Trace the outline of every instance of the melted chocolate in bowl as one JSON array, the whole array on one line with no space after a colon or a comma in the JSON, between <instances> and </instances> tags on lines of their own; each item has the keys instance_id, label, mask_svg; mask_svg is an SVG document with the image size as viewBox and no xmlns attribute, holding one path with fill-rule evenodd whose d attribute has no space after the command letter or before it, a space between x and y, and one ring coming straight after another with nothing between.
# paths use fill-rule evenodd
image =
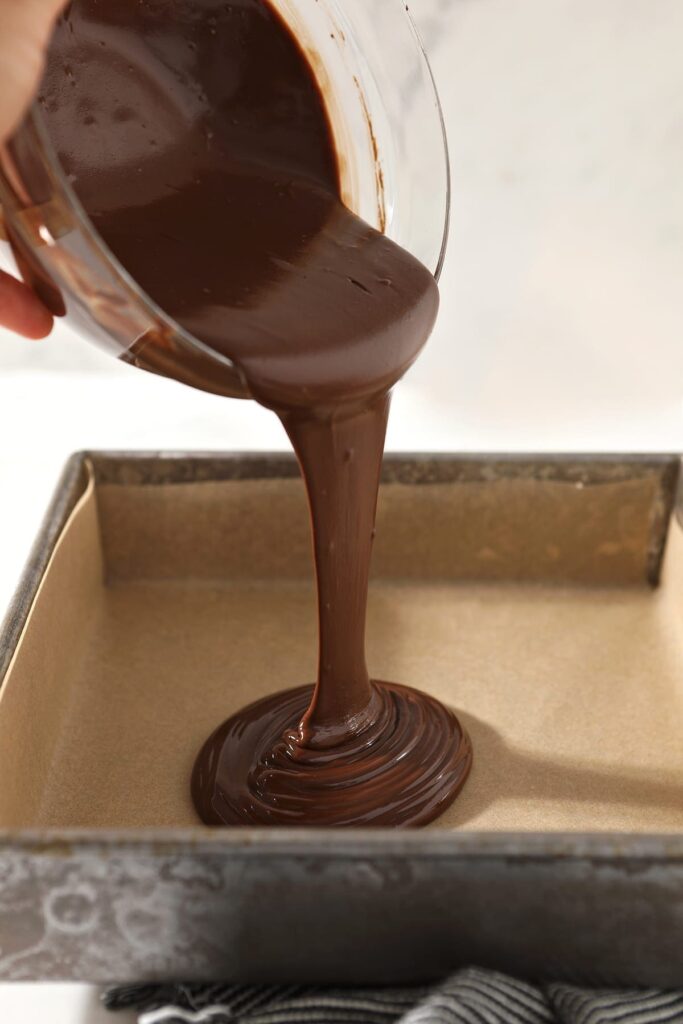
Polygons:
<instances>
[{"instance_id":1,"label":"melted chocolate in bowl","mask_svg":"<svg viewBox=\"0 0 683 1024\"><path fill-rule=\"evenodd\" d=\"M59 158L90 218L114 254L147 293L188 331L239 366L253 397L279 415L299 458L311 504L321 633L317 686L280 693L252 705L220 726L199 753L191 784L199 816L208 824L353 825L419 825L432 820L455 798L472 764L470 743L453 714L431 698L403 686L369 681L364 648L368 580L379 479L391 389L416 358L431 332L439 304L435 279L416 259L351 213L341 202L337 161L325 107L311 68L292 34L265 0L116 0L75 0L58 23L40 99Z\"/></svg>"}]
</instances>

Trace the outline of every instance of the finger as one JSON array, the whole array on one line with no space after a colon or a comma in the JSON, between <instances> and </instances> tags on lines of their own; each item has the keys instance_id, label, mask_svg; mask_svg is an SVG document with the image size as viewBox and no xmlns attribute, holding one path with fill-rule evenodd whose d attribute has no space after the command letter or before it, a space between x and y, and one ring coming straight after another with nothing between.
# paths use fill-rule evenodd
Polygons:
<instances>
[{"instance_id":1,"label":"finger","mask_svg":"<svg viewBox=\"0 0 683 1024\"><path fill-rule=\"evenodd\" d=\"M0 64L2 68L2 89L0 93L0 142L8 136L20 120L32 96L42 72L45 51L55 18L64 4L64 0L0 0Z\"/></svg>"},{"instance_id":2,"label":"finger","mask_svg":"<svg viewBox=\"0 0 683 1024\"><path fill-rule=\"evenodd\" d=\"M27 338L37 340L47 337L53 327L53 317L37 296L26 285L0 270L0 325Z\"/></svg>"}]
</instances>

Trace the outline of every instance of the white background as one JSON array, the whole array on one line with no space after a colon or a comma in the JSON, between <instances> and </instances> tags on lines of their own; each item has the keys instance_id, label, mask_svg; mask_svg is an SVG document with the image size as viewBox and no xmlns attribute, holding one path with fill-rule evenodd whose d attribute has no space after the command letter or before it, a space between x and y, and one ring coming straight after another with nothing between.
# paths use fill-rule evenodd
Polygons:
<instances>
[{"instance_id":1,"label":"white background","mask_svg":"<svg viewBox=\"0 0 683 1024\"><path fill-rule=\"evenodd\" d=\"M442 283L442 316L432 341L408 379L397 388L389 435L390 449L573 451L683 451L683 12L681 0L412 0L411 9L423 31L445 106L454 169L454 205L450 251ZM203 449L284 448L286 443L275 418L254 405L216 399L120 366L59 327L47 343L27 343L0 332L0 481L3 497L3 528L0 532L0 609L9 598L62 463L71 451L85 447ZM6 1024L43 1020L56 1024L92 1024L99 1019L92 991L73 986L0 986L0 1019Z\"/></svg>"}]
</instances>

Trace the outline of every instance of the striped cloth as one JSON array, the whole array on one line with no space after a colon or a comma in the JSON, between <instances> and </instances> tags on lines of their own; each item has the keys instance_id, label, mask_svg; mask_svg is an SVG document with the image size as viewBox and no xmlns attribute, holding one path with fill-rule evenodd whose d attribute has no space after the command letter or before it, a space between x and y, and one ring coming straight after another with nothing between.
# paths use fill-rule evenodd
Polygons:
<instances>
[{"instance_id":1,"label":"striped cloth","mask_svg":"<svg viewBox=\"0 0 683 1024\"><path fill-rule=\"evenodd\" d=\"M103 1001L109 1010L134 1009L139 1012L139 1024L683 1024L683 992L587 990L565 984L551 984L540 987L488 970L470 968L459 971L438 987L398 989L330 989L295 987L255 987L216 985L131 986L114 988L106 993Z\"/></svg>"}]
</instances>

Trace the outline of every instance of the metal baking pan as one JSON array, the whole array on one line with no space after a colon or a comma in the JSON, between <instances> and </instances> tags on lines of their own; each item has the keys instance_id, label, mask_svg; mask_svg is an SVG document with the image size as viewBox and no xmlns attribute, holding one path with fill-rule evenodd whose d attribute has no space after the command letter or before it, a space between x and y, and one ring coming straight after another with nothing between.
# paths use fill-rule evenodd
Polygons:
<instances>
[{"instance_id":1,"label":"metal baking pan","mask_svg":"<svg viewBox=\"0 0 683 1024\"><path fill-rule=\"evenodd\" d=\"M674 514L680 460L673 456L390 456L385 461L368 629L370 664L375 674L422 686L455 705L473 736L476 766L462 796L444 818L425 831L210 831L196 825L185 784L189 764L206 730L252 695L312 679L315 661L315 617L306 503L296 464L286 456L84 453L70 459L0 636L0 977L7 980L74 979L94 982L215 978L248 981L403 983L436 979L461 964L476 963L532 977L566 978L582 983L681 986L683 977L683 764L680 681L683 677L683 536Z\"/></svg>"}]
</instances>

